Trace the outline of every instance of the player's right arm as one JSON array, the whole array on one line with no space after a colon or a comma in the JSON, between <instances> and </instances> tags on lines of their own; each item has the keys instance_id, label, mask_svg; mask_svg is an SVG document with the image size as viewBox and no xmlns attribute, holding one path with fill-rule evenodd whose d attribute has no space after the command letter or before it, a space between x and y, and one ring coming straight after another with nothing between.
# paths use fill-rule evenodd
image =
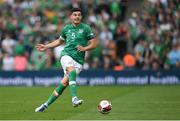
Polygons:
<instances>
[{"instance_id":1,"label":"player's right arm","mask_svg":"<svg viewBox=\"0 0 180 121\"><path fill-rule=\"evenodd\" d=\"M44 51L50 48L53 48L61 45L65 43L66 37L66 32L67 28L66 30L67 26L65 26L62 30L61 34L59 38L55 40L50 43L46 44L38 44L36 45L36 49L39 51Z\"/></svg>"},{"instance_id":2,"label":"player's right arm","mask_svg":"<svg viewBox=\"0 0 180 121\"><path fill-rule=\"evenodd\" d=\"M39 51L44 51L50 48L53 48L61 45L65 43L64 42L63 40L59 38L60 39L57 39L50 43L46 44L38 44L36 45L36 49Z\"/></svg>"}]
</instances>

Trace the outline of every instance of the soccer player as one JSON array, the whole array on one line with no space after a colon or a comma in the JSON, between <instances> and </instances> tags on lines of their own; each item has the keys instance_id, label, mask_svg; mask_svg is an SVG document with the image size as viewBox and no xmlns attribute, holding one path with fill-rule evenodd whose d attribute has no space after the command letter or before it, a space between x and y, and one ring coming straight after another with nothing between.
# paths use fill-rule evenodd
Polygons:
<instances>
[{"instance_id":1,"label":"soccer player","mask_svg":"<svg viewBox=\"0 0 180 121\"><path fill-rule=\"evenodd\" d=\"M97 46L97 41L89 25L85 24L81 22L82 18L81 9L79 8L72 8L71 11L70 17L71 23L64 26L64 27L61 32L60 37L52 42L47 44L37 44L35 48L39 51L44 51L49 48L53 48L63 44L65 44L64 50L61 53L61 57L60 61L64 72L64 76L60 83L53 92L45 103L35 109L35 112L42 112L60 96L63 92L65 88L69 85L72 98L72 105L75 107L82 104L83 100L78 99L77 94L76 76L79 74L82 69L82 66L84 62L85 52L86 51L93 49Z\"/></svg>"}]
</instances>

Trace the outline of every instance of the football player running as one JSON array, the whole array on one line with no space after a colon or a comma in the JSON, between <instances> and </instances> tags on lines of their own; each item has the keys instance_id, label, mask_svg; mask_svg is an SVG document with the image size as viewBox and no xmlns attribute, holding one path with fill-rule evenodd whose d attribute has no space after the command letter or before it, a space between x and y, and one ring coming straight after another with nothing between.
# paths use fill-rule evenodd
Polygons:
<instances>
[{"instance_id":1,"label":"football player running","mask_svg":"<svg viewBox=\"0 0 180 121\"><path fill-rule=\"evenodd\" d=\"M50 96L47 101L35 109L35 112L42 112L58 98L63 92L68 85L70 86L70 90L72 98L72 105L75 107L82 104L84 100L79 99L77 95L77 88L76 79L77 75L81 72L84 61L85 56L85 52L90 50L96 48L97 44L97 42L90 26L86 24L81 22L82 18L81 9L79 8L72 8L70 17L71 23L64 26L62 30L59 38L47 44L37 44L35 48L39 51L44 51L50 48L52 48L65 44L65 46L62 52L61 51L61 56L60 61L64 72L64 76L59 85L55 88L53 92Z\"/></svg>"}]
</instances>

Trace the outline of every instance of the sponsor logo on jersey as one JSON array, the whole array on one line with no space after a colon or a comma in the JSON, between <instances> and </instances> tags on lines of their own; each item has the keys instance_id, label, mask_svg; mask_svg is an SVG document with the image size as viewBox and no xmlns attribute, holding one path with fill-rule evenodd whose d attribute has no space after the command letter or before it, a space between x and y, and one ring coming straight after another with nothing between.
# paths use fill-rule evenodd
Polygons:
<instances>
[{"instance_id":1,"label":"sponsor logo on jersey","mask_svg":"<svg viewBox=\"0 0 180 121\"><path fill-rule=\"evenodd\" d=\"M93 32L92 34L91 32L90 36L94 36Z\"/></svg>"},{"instance_id":2,"label":"sponsor logo on jersey","mask_svg":"<svg viewBox=\"0 0 180 121\"><path fill-rule=\"evenodd\" d=\"M79 29L78 33L83 33L83 29Z\"/></svg>"}]
</instances>

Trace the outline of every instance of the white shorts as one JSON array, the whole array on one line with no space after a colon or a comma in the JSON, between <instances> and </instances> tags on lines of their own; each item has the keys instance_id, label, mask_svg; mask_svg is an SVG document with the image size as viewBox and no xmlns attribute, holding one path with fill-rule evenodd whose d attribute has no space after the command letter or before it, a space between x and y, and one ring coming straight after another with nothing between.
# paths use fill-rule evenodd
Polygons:
<instances>
[{"instance_id":1,"label":"white shorts","mask_svg":"<svg viewBox=\"0 0 180 121\"><path fill-rule=\"evenodd\" d=\"M65 56L62 56L60 62L61 60L61 64L65 75L68 76L68 74L66 68L69 67L74 67L76 71L77 75L78 74L80 73L82 69L82 65L77 62L71 57L67 55L63 55Z\"/></svg>"}]
</instances>

